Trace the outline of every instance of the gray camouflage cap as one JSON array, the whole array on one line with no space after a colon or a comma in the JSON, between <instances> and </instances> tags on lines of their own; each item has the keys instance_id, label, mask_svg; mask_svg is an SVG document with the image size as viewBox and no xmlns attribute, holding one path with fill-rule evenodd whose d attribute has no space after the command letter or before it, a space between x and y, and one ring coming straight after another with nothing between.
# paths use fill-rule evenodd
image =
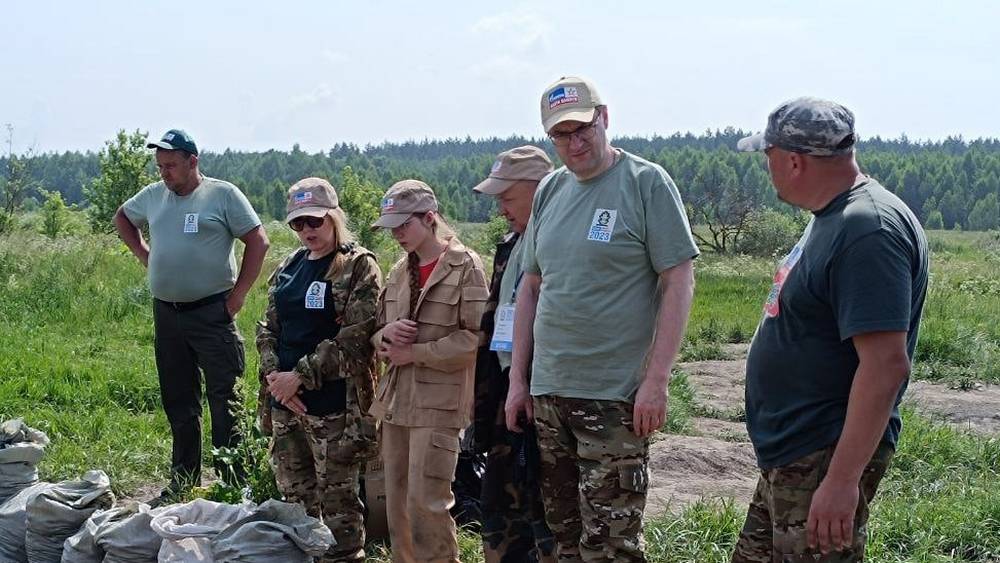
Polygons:
<instances>
[{"instance_id":1,"label":"gray camouflage cap","mask_svg":"<svg viewBox=\"0 0 1000 563\"><path fill-rule=\"evenodd\" d=\"M801 97L784 103L770 113L766 130L762 133L746 137L739 140L736 147L738 151L761 151L774 147L793 152L814 156L831 156L849 153L853 149L856 139L853 113L843 106L834 102L810 97Z\"/></svg>"}]
</instances>

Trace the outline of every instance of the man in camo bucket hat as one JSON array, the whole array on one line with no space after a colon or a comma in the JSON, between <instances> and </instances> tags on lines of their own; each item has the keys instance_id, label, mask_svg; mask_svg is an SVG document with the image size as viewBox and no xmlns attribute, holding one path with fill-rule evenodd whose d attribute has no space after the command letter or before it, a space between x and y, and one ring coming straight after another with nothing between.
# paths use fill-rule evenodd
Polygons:
<instances>
[{"instance_id":1,"label":"man in camo bucket hat","mask_svg":"<svg viewBox=\"0 0 1000 563\"><path fill-rule=\"evenodd\" d=\"M813 217L801 238L779 267L746 360L746 422L761 473L732 562L806 561L843 562L863 560L870 503L894 453L901 426L898 405L905 391L927 286L928 255L926 238L915 216L902 201L860 170L855 159L854 115L838 103L812 98L799 98L782 104L770 114L765 132L739 140L738 150L764 152L773 183L781 200L812 212Z\"/></svg>"}]
</instances>

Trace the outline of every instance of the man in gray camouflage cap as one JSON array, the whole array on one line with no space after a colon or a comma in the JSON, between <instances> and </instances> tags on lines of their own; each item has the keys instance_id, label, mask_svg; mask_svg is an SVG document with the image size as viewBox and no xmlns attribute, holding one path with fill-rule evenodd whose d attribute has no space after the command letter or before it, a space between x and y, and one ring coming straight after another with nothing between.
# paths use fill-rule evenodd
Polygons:
<instances>
[{"instance_id":1,"label":"man in gray camouflage cap","mask_svg":"<svg viewBox=\"0 0 1000 563\"><path fill-rule=\"evenodd\" d=\"M853 113L837 103L811 98L800 98L784 103L771 113L764 133L739 140L738 150L765 152L771 177L780 199L814 214L803 235L779 267L748 355L746 378L746 417L761 473L732 562L811 561L861 561L864 556L869 505L894 453L901 426L898 408L909 374L927 285L928 255L926 238L915 216L902 201L859 170L854 153L856 138Z\"/></svg>"}]
</instances>

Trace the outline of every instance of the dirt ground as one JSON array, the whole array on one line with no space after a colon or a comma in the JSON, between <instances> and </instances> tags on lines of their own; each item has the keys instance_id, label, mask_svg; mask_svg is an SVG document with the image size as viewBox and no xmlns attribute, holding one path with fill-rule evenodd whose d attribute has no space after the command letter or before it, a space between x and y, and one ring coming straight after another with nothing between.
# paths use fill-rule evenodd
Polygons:
<instances>
[{"instance_id":1,"label":"dirt ground","mask_svg":"<svg viewBox=\"0 0 1000 563\"><path fill-rule=\"evenodd\" d=\"M688 374L688 379L695 391L695 401L708 416L694 419L695 436L666 435L656 437L650 448L650 488L647 507L647 515L678 510L700 499L730 499L738 505L744 506L749 503L757 478L755 458L742 418L744 399L744 381L746 345L734 345L725 350L734 359L683 363L677 367ZM946 385L911 380L905 400L912 402L926 415L943 420L959 429L985 433L1000 433L1000 386L982 385L970 390L951 389Z\"/></svg>"}]
</instances>

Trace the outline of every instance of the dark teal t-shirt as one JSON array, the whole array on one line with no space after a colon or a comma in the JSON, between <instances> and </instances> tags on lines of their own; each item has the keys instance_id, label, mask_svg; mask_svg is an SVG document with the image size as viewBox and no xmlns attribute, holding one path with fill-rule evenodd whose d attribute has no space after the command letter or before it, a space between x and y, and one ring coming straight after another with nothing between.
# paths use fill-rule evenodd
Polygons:
<instances>
[{"instance_id":1,"label":"dark teal t-shirt","mask_svg":"<svg viewBox=\"0 0 1000 563\"><path fill-rule=\"evenodd\" d=\"M781 466L838 441L845 421L848 398L859 361L852 339L853 335L883 331L907 331L907 351L912 361L928 278L928 249L925 235L915 216L900 199L869 178L818 210L800 240L779 267L746 361L746 410L748 430L762 470ZM882 441L895 448L901 426L898 406L906 387L905 382L900 390Z\"/></svg>"}]
</instances>

